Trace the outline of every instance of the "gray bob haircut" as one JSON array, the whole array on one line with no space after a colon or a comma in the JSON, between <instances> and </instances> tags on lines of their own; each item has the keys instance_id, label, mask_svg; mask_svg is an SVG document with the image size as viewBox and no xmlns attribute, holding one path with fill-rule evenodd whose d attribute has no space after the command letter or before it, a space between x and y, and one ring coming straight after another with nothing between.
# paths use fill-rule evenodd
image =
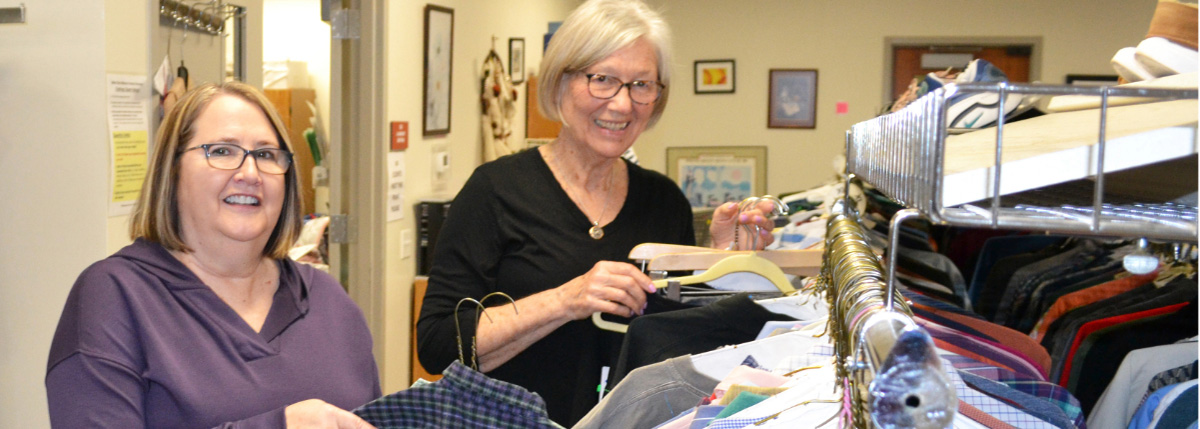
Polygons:
<instances>
[{"instance_id":1,"label":"gray bob haircut","mask_svg":"<svg viewBox=\"0 0 1200 429\"><path fill-rule=\"evenodd\" d=\"M561 101L566 88L567 79L571 73L579 72L644 37L653 47L657 55L658 79L665 87L654 107L647 126L653 127L664 110L670 93L670 31L662 16L638 0L589 0L573 11L554 34L542 59L538 79L538 111L547 118L562 122Z\"/></svg>"}]
</instances>

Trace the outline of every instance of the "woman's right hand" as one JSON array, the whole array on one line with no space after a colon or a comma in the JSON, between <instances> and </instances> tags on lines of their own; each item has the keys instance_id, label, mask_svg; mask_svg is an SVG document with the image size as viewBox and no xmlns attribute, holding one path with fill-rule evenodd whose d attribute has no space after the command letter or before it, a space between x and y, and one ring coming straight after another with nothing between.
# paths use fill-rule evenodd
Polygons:
<instances>
[{"instance_id":1,"label":"woman's right hand","mask_svg":"<svg viewBox=\"0 0 1200 429\"><path fill-rule=\"evenodd\" d=\"M626 317L643 314L646 303L646 293L654 293L655 289L650 278L633 265L628 263L609 261L599 261L588 272L557 288L560 300L565 306L572 320L584 319L597 311Z\"/></svg>"},{"instance_id":2,"label":"woman's right hand","mask_svg":"<svg viewBox=\"0 0 1200 429\"><path fill-rule=\"evenodd\" d=\"M374 429L374 427L356 415L318 399L311 399L290 405L285 408L285 417L287 429L313 428L360 429Z\"/></svg>"}]
</instances>

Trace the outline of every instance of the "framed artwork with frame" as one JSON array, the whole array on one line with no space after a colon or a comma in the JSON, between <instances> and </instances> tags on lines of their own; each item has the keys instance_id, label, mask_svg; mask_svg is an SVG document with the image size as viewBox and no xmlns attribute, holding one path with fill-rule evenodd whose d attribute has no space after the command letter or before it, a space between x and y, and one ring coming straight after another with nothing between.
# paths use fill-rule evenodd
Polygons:
<instances>
[{"instance_id":1,"label":"framed artwork with frame","mask_svg":"<svg viewBox=\"0 0 1200 429\"><path fill-rule=\"evenodd\" d=\"M699 94L711 94L734 93L736 80L735 71L735 60L731 59L724 60L697 60L694 64L694 93Z\"/></svg>"},{"instance_id":2,"label":"framed artwork with frame","mask_svg":"<svg viewBox=\"0 0 1200 429\"><path fill-rule=\"evenodd\" d=\"M454 12L451 8L427 4L425 8L423 120L423 136L446 134L450 131L451 94Z\"/></svg>"},{"instance_id":3,"label":"framed artwork with frame","mask_svg":"<svg viewBox=\"0 0 1200 429\"><path fill-rule=\"evenodd\" d=\"M815 128L817 93L817 79L818 73L816 69L770 69L769 77L768 128Z\"/></svg>"},{"instance_id":4,"label":"framed artwork with frame","mask_svg":"<svg viewBox=\"0 0 1200 429\"><path fill-rule=\"evenodd\" d=\"M726 202L737 202L749 197L766 195L766 170L767 146L713 146L709 147L667 147L667 175L678 184L693 208L715 207Z\"/></svg>"},{"instance_id":5,"label":"framed artwork with frame","mask_svg":"<svg viewBox=\"0 0 1200 429\"><path fill-rule=\"evenodd\" d=\"M519 84L525 82L525 43L524 38L509 38L509 67L510 77L513 84Z\"/></svg>"}]
</instances>

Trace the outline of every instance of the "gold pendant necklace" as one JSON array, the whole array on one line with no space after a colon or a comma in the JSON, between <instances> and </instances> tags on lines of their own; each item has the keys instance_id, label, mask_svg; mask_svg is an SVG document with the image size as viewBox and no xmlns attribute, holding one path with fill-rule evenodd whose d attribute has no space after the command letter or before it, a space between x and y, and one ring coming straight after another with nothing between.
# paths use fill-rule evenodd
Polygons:
<instances>
[{"instance_id":1,"label":"gold pendant necklace","mask_svg":"<svg viewBox=\"0 0 1200 429\"><path fill-rule=\"evenodd\" d=\"M610 173L608 184L608 189L605 195L605 202L600 215L597 220L592 222L592 226L589 228L588 232L591 238L598 240L602 239L605 233L603 228L598 223L603 220L606 213L608 204L610 199L613 185L613 177L616 173Z\"/></svg>"}]
</instances>

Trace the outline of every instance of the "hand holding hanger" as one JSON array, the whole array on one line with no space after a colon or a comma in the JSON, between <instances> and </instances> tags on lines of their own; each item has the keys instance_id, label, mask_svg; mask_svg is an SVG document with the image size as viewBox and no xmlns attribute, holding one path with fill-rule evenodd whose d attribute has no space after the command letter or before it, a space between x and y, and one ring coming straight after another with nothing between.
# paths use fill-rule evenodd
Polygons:
<instances>
[{"instance_id":1,"label":"hand holding hanger","mask_svg":"<svg viewBox=\"0 0 1200 429\"><path fill-rule=\"evenodd\" d=\"M609 261L599 261L588 272L571 280L557 289L560 297L572 320L582 319L593 313L607 313L624 317L643 314L646 304L646 293L652 293L656 291L649 277L632 264Z\"/></svg>"},{"instance_id":2,"label":"hand holding hanger","mask_svg":"<svg viewBox=\"0 0 1200 429\"><path fill-rule=\"evenodd\" d=\"M775 240L771 232L774 228L774 222L766 214L773 213L776 209L776 203L770 199L763 198L756 201L746 200L741 204L733 202L723 204L715 209L710 227L713 248L717 249L734 250L761 250ZM752 236L753 225L758 227L757 248L750 248L756 240ZM740 224L744 228L737 228ZM751 201L748 205L744 203Z\"/></svg>"}]
</instances>

